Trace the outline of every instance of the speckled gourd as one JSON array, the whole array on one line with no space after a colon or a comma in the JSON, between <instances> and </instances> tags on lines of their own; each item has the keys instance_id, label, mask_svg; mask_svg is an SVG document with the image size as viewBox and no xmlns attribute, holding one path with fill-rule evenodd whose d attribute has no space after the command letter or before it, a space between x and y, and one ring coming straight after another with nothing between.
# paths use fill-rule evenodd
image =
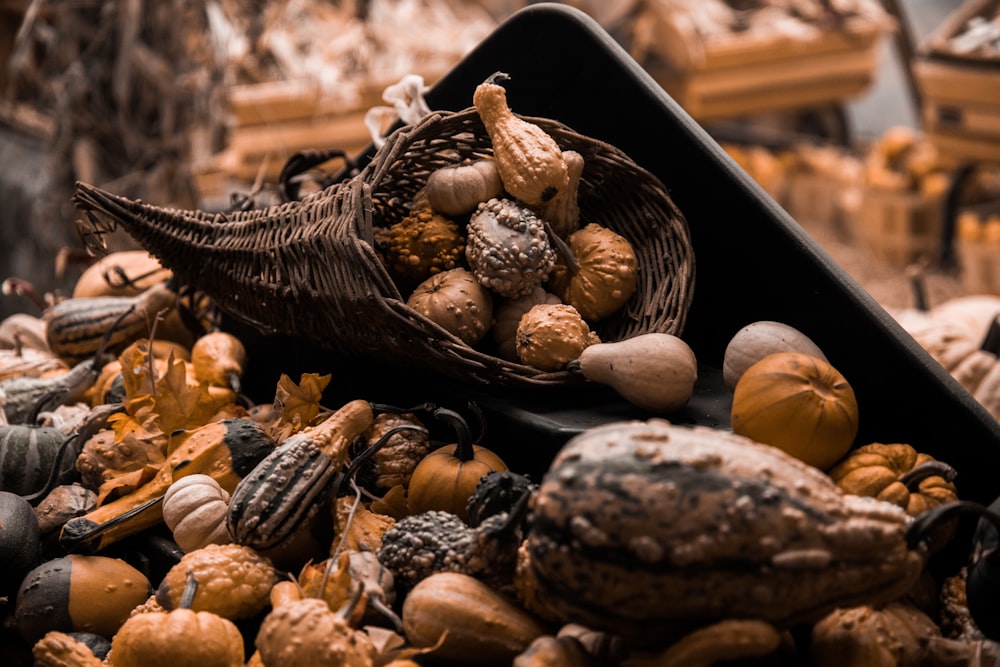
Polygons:
<instances>
[{"instance_id":1,"label":"speckled gourd","mask_svg":"<svg viewBox=\"0 0 1000 667\"><path fill-rule=\"evenodd\" d=\"M528 607L555 622L575 622L640 640L730 617L765 620L780 627L817 618L839 606L887 601L909 588L923 567L924 552L907 547L907 514L896 506L843 493L825 474L776 449L718 429L681 427L656 419L614 423L590 429L572 438L555 457L534 499L528 537L523 546L517 579L519 594Z\"/></svg>"}]
</instances>

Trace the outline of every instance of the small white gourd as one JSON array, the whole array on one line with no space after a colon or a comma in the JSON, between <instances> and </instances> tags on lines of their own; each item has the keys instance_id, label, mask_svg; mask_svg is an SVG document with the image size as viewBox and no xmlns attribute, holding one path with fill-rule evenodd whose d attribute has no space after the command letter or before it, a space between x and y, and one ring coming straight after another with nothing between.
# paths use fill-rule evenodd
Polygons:
<instances>
[{"instance_id":1,"label":"small white gourd","mask_svg":"<svg viewBox=\"0 0 1000 667\"><path fill-rule=\"evenodd\" d=\"M204 474L192 474L180 478L169 486L162 501L162 510L164 521L173 534L174 540L186 554L209 544L223 544L232 542L226 523L226 517L230 495L214 478Z\"/></svg>"}]
</instances>

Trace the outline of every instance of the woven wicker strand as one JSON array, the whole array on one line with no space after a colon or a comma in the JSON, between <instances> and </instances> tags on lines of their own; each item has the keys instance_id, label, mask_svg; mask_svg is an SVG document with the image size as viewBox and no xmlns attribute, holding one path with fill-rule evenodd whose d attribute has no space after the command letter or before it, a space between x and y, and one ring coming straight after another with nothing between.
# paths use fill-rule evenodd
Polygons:
<instances>
[{"instance_id":1,"label":"woven wicker strand","mask_svg":"<svg viewBox=\"0 0 1000 667\"><path fill-rule=\"evenodd\" d=\"M467 383L509 386L563 386L581 381L579 376L568 372L549 373L502 359L472 347L412 310L382 263L374 244L374 228L391 226L409 214L409 203L436 168L492 153L490 141L474 109L457 112L435 112L416 124L396 130L360 174L302 199L268 208L224 214L161 208L125 198L79 183L73 199L82 216L77 225L82 239L93 248L104 234L120 226L174 274L178 280L205 293L221 308L266 332L297 336L341 354L371 357L401 365L422 367ZM628 304L618 313L594 325L602 341L615 341L650 332L681 334L694 290L694 259L686 223L658 179L640 168L619 150L548 119L531 118L553 136L564 150L576 150L586 159L579 197L582 223L596 222L626 237L635 248L639 263L638 289Z\"/></svg>"}]
</instances>

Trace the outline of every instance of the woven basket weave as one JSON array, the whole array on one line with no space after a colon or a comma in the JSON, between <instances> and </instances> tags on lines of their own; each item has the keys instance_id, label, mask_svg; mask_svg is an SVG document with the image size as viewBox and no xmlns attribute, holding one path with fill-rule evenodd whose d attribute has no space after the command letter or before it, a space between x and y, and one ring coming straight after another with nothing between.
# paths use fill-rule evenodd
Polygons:
<instances>
[{"instance_id":1,"label":"woven basket weave","mask_svg":"<svg viewBox=\"0 0 1000 667\"><path fill-rule=\"evenodd\" d=\"M297 336L339 353L366 356L401 365L422 367L468 383L511 386L566 385L581 381L579 375L564 371L550 373L508 361L472 347L409 308L373 246L374 228L389 226L407 216L409 203L434 169L492 151L490 141L474 109L457 112L435 112L416 124L396 130L359 174L303 199L263 209L217 214L161 208L123 198L80 183L73 199L83 216L77 225L86 242L120 226L183 282L202 291L225 310L265 331ZM577 150L586 160L578 198L583 222L596 222L626 237L635 248L639 266L637 291L625 308L593 327L605 343L652 332L681 334L693 292L694 260L686 223L659 181L612 146L577 133L554 120L530 118L554 137L563 150Z\"/></svg>"}]
</instances>

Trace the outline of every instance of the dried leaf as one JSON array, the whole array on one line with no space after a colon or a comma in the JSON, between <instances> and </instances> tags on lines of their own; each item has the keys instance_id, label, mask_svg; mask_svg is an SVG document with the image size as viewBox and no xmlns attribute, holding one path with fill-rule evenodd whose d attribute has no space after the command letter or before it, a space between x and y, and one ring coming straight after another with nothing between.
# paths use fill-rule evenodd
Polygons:
<instances>
[{"instance_id":1,"label":"dried leaf","mask_svg":"<svg viewBox=\"0 0 1000 667\"><path fill-rule=\"evenodd\" d=\"M346 496L337 499L334 512L335 530L338 537L334 542L335 547L346 550L377 552L382 544L382 535L395 524L395 518L374 512L360 504L351 517L351 510L354 504L354 497Z\"/></svg>"},{"instance_id":2,"label":"dried leaf","mask_svg":"<svg viewBox=\"0 0 1000 667\"><path fill-rule=\"evenodd\" d=\"M298 385L285 374L281 375L277 387L274 402L274 407L281 415L281 420L287 425L291 425L295 433L310 423L320 413L320 404L323 392L329 383L331 378L329 374L321 376L315 373L303 373Z\"/></svg>"},{"instance_id":3,"label":"dried leaf","mask_svg":"<svg viewBox=\"0 0 1000 667\"><path fill-rule=\"evenodd\" d=\"M382 498L374 500L370 505L370 509L374 512L378 514L387 516L397 520L402 518L408 515L406 491L402 485L396 485L389 489Z\"/></svg>"},{"instance_id":4,"label":"dried leaf","mask_svg":"<svg viewBox=\"0 0 1000 667\"><path fill-rule=\"evenodd\" d=\"M325 586L323 582L329 563L329 559L320 562L307 565L301 572L298 581L304 597L315 597L323 599L333 611L337 611L350 601L353 581L349 568L350 553L345 551L337 558L335 566L331 568ZM358 604L355 613L363 612L364 604Z\"/></svg>"},{"instance_id":5,"label":"dried leaf","mask_svg":"<svg viewBox=\"0 0 1000 667\"><path fill-rule=\"evenodd\" d=\"M160 418L160 426L163 431L168 433L178 429L189 429L207 424L217 409L206 382L201 382L196 385L188 384L186 363L182 360L174 360L171 353L166 374L156 382L155 409Z\"/></svg>"},{"instance_id":6,"label":"dried leaf","mask_svg":"<svg viewBox=\"0 0 1000 667\"><path fill-rule=\"evenodd\" d=\"M374 667L389 667L396 661L406 664L415 657L423 654L430 653L440 647L447 636L447 632L443 633L434 645L420 648L410 646L405 638L399 634L387 628L376 626L364 626L363 630L368 634L376 651L376 655L374 663Z\"/></svg>"},{"instance_id":7,"label":"dried leaf","mask_svg":"<svg viewBox=\"0 0 1000 667\"><path fill-rule=\"evenodd\" d=\"M96 504L101 505L131 493L153 479L159 471L160 465L147 464L141 468L116 475L103 483L98 491Z\"/></svg>"}]
</instances>

